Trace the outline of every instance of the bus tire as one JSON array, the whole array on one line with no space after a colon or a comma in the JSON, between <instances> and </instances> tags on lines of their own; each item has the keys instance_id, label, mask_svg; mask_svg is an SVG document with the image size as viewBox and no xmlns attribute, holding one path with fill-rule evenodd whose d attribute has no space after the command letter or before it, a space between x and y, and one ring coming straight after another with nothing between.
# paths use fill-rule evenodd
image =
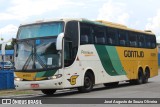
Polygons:
<instances>
[{"instance_id":1,"label":"bus tire","mask_svg":"<svg viewBox=\"0 0 160 107\"><path fill-rule=\"evenodd\" d=\"M150 76L150 72L149 68L146 68L145 71L143 83L147 83Z\"/></svg>"},{"instance_id":2,"label":"bus tire","mask_svg":"<svg viewBox=\"0 0 160 107\"><path fill-rule=\"evenodd\" d=\"M49 95L53 95L56 91L55 89L44 89L42 90L41 90L43 94Z\"/></svg>"},{"instance_id":3,"label":"bus tire","mask_svg":"<svg viewBox=\"0 0 160 107\"><path fill-rule=\"evenodd\" d=\"M80 87L78 87L79 92L80 92L84 93L89 92L93 89L94 81L94 75L92 73L88 72L87 71L84 77L84 86Z\"/></svg>"},{"instance_id":4,"label":"bus tire","mask_svg":"<svg viewBox=\"0 0 160 107\"><path fill-rule=\"evenodd\" d=\"M138 71L138 79L136 80L136 84L142 84L144 79L143 69L141 67Z\"/></svg>"},{"instance_id":5,"label":"bus tire","mask_svg":"<svg viewBox=\"0 0 160 107\"><path fill-rule=\"evenodd\" d=\"M104 83L104 86L107 87L114 87L118 86L119 82L113 82L111 83Z\"/></svg>"}]
</instances>

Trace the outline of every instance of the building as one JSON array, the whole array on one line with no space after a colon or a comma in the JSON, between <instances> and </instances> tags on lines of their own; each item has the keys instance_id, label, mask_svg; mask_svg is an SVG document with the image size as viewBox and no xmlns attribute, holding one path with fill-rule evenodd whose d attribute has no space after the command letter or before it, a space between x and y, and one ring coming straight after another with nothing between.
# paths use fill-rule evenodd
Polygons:
<instances>
[{"instance_id":1,"label":"building","mask_svg":"<svg viewBox=\"0 0 160 107\"><path fill-rule=\"evenodd\" d=\"M9 61L13 62L14 58L13 59L14 54L14 50L6 50L5 53L6 54L5 57L5 61ZM0 49L0 62L4 61L3 60L2 51Z\"/></svg>"}]
</instances>

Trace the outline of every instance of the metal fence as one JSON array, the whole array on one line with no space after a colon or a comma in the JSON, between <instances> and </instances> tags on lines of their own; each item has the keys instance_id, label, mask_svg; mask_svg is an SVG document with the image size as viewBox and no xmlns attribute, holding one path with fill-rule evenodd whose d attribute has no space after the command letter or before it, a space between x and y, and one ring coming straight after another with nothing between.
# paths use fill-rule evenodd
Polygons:
<instances>
[{"instance_id":1,"label":"metal fence","mask_svg":"<svg viewBox=\"0 0 160 107\"><path fill-rule=\"evenodd\" d=\"M13 70L0 70L0 90L7 89L14 89L14 77Z\"/></svg>"}]
</instances>

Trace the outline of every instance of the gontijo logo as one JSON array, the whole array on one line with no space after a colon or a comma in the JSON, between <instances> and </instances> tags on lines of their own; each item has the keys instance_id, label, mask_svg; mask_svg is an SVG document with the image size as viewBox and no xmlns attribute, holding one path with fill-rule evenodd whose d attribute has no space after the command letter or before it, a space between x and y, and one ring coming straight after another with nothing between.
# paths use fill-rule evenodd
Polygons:
<instances>
[{"instance_id":1,"label":"gontijo logo","mask_svg":"<svg viewBox=\"0 0 160 107\"><path fill-rule=\"evenodd\" d=\"M124 56L127 57L133 57L137 58L135 57L142 58L144 57L144 52L142 51L136 51L128 50L124 50Z\"/></svg>"},{"instance_id":2,"label":"gontijo logo","mask_svg":"<svg viewBox=\"0 0 160 107\"><path fill-rule=\"evenodd\" d=\"M77 79L79 75L73 75L70 77L71 78L67 80L69 81L71 85L75 85L76 83L76 79Z\"/></svg>"}]
</instances>

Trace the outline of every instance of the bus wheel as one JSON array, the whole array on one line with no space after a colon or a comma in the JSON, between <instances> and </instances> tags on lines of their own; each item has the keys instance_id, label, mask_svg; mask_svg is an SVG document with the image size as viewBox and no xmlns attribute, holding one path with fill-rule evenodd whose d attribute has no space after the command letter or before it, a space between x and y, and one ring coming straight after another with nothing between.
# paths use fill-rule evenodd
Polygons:
<instances>
[{"instance_id":1,"label":"bus wheel","mask_svg":"<svg viewBox=\"0 0 160 107\"><path fill-rule=\"evenodd\" d=\"M138 74L138 79L136 80L136 84L142 84L143 83L144 77L143 70L141 69L139 69Z\"/></svg>"},{"instance_id":2,"label":"bus wheel","mask_svg":"<svg viewBox=\"0 0 160 107\"><path fill-rule=\"evenodd\" d=\"M93 89L94 79L92 78L94 78L92 73L88 72L85 74L84 81L84 86L78 88L79 92L86 93L84 92L89 92Z\"/></svg>"},{"instance_id":3,"label":"bus wheel","mask_svg":"<svg viewBox=\"0 0 160 107\"><path fill-rule=\"evenodd\" d=\"M143 83L147 83L150 76L150 73L149 68L146 68L145 71Z\"/></svg>"},{"instance_id":4,"label":"bus wheel","mask_svg":"<svg viewBox=\"0 0 160 107\"><path fill-rule=\"evenodd\" d=\"M44 89L42 90L41 90L43 94L49 95L53 95L56 91L55 89Z\"/></svg>"},{"instance_id":5,"label":"bus wheel","mask_svg":"<svg viewBox=\"0 0 160 107\"><path fill-rule=\"evenodd\" d=\"M104 86L107 87L114 87L118 86L119 82L113 82L111 83L104 83Z\"/></svg>"}]
</instances>

